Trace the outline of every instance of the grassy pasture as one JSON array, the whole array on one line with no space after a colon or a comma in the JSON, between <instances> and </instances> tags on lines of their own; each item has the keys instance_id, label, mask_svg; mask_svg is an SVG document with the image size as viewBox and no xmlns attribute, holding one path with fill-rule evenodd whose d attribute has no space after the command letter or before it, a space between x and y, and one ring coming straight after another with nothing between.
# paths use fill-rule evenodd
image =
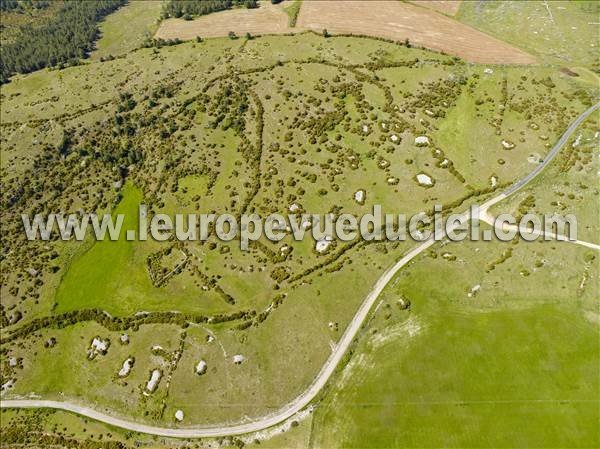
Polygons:
<instances>
[{"instance_id":1,"label":"grassy pasture","mask_svg":"<svg viewBox=\"0 0 600 449\"><path fill-rule=\"evenodd\" d=\"M583 123L565 145L561 153L553 162L551 166L528 186L506 201L495 205L490 212L495 215L506 213L520 216L528 212L539 216L556 213L565 216L573 213L577 220L577 239L599 244L600 224L597 218L600 216L598 174L600 167L600 156L597 152L600 128L600 113L596 112ZM528 198L534 198L533 204L526 206Z\"/></svg>"},{"instance_id":2,"label":"grassy pasture","mask_svg":"<svg viewBox=\"0 0 600 449\"><path fill-rule=\"evenodd\" d=\"M288 16L288 25L292 28L296 26L297 19L302 5L302 0L294 0L290 5L285 7L284 10Z\"/></svg>"},{"instance_id":3,"label":"grassy pasture","mask_svg":"<svg viewBox=\"0 0 600 449\"><path fill-rule=\"evenodd\" d=\"M107 407L132 417L142 418L160 411L160 402L157 398L166 392L165 378L162 379L156 392L148 398L142 394L148 380L151 369L161 369L166 375L169 361L152 353L152 347L158 345L168 351L177 350L180 333L174 326L156 325L143 326L138 332L128 332L130 343L124 346L119 343L120 332L109 332L101 326L94 324L80 324L61 330L48 330L27 341L23 348L16 349L13 354L25 359L13 393L25 395L34 392L50 399L61 400L67 397L77 402L81 401L99 407ZM96 336L111 341L106 355L98 355L92 360L88 360L86 352L90 346L91 340ZM135 357L135 362L129 375L123 381L117 377L124 361L131 356ZM51 337L56 338L56 346L45 349L44 344ZM37 355L32 359L28 357L27 353Z\"/></svg>"},{"instance_id":4,"label":"grassy pasture","mask_svg":"<svg viewBox=\"0 0 600 449\"><path fill-rule=\"evenodd\" d=\"M126 240L125 232L122 232L118 241L112 241L107 239L96 243L80 258L71 265L61 283L57 294L58 312L80 307L89 308L102 307L107 301L107 296L113 296L118 290L126 288L133 278L131 269L126 271L122 269L132 257L133 249L133 243ZM137 207L141 199L141 192L128 184L123 191L123 200L116 209L113 216L124 215L123 227L124 231L137 229ZM111 284L116 286L111 288Z\"/></svg>"},{"instance_id":5,"label":"grassy pasture","mask_svg":"<svg viewBox=\"0 0 600 449\"><path fill-rule=\"evenodd\" d=\"M464 176L476 185L490 184L491 175L495 176L498 182L521 177L533 169L535 162L531 162L531 155L538 155L540 159L554 143L550 136L558 136L567 129L568 122L564 120L564 113L573 107L572 99L561 94L557 98L559 109L562 111L544 118L516 113L511 107L533 99L541 107L546 102L547 94L551 89L535 82L548 76L565 86L576 89L581 85L577 79L557 73L556 69L537 68L533 70L497 67L493 67L491 75L478 68L479 81L477 90L465 90L458 99L456 107L442 120L439 127L434 134L440 145L458 166L462 168ZM511 149L503 148L503 141L511 142L516 146Z\"/></svg>"},{"instance_id":6,"label":"grassy pasture","mask_svg":"<svg viewBox=\"0 0 600 449\"><path fill-rule=\"evenodd\" d=\"M599 261L586 262L586 250L567 243L521 243L517 244L462 242L433 248L437 257L422 256L399 274L382 295L383 302L366 328L350 361L332 385L316 414L311 442L313 447L512 447L523 445L541 447L592 447L598 444L600 436L597 430L599 381L598 311ZM512 257L491 272L482 270L507 247L514 246ZM398 298L411 299L411 312L398 310ZM589 271L589 281L582 292L579 287L584 271ZM449 261L440 256L447 251L458 259ZM480 290L469 296L474 285L481 285ZM535 261L544 259L543 267L537 269ZM525 269L532 273L526 277L521 274Z\"/></svg>"},{"instance_id":7,"label":"grassy pasture","mask_svg":"<svg viewBox=\"0 0 600 449\"><path fill-rule=\"evenodd\" d=\"M91 55L91 60L98 60L109 55L118 56L139 48L145 39L153 36L158 27L158 23L162 6L162 1L158 0L134 0L107 17L100 25L101 38L96 43L96 49Z\"/></svg>"},{"instance_id":8,"label":"grassy pasture","mask_svg":"<svg viewBox=\"0 0 600 449\"><path fill-rule=\"evenodd\" d=\"M200 212L239 212L245 201L252 211L287 213L294 202L310 213L334 211L361 214L369 209L353 200L356 190L365 189L368 203L377 202L395 214L427 210L437 203L451 204L488 185L493 174L508 183L528 171L527 150L546 151L538 136L544 133L552 143L594 95L592 86L547 67L494 67L491 76L483 72L487 66L470 65L443 55L364 38L325 38L312 34L245 39L210 39L157 49L142 49L112 61L91 63L59 71L41 71L2 86L2 123L12 133L1 144L11 152L2 161L3 175L16 160L23 163L7 182L11 195L30 168L49 158L52 170L44 192L2 214L10 225L19 214L52 206L69 212L93 206L108 211L117 193L113 185L119 165L131 168L121 202L113 212L125 211L134 227L139 201L149 202L153 213ZM151 284L146 259L168 246L154 242L101 242L85 248L57 243L16 245L1 266L11 271L2 290L2 303L24 314L24 321L7 327L3 335L55 307L54 313L96 306L119 318L141 311L183 311L209 315L252 309L258 314L269 309L267 319L188 327L183 352L169 386L164 383L146 400L139 389L159 362L147 349L156 343L173 352L183 330L171 325L142 325L129 346L118 346L118 336L91 322L58 330L44 329L40 336L9 343L7 352L24 357L25 369L18 371L14 394L40 393L48 397L64 396L170 426L176 409L184 409L187 423L211 424L260 416L291 400L312 381L359 305L382 272L407 251L414 243L358 245L348 249L339 241L328 255L315 252L315 241L294 242L289 238L242 253L237 242L184 243L160 259L161 268L171 268L182 250L191 258L186 269L159 288ZM490 307L528 297L531 279L520 275L546 256L523 255L522 266L501 276L519 279L507 287L496 269L486 286L498 296L478 295ZM582 278L586 261L575 259L567 271L556 270L546 279L564 283L569 292ZM87 363L84 346L93 335L110 336L112 344L107 356ZM503 253L496 248L492 257L483 246L479 252L462 256L461 268L479 269ZM216 122L224 96L234 104L223 113L245 118L244 134ZM116 385L111 378L130 351L137 361L128 386ZM438 282L424 275L414 284L445 290L461 278L453 271ZM66 157L53 159L65 130L71 131L73 144ZM508 309L497 316L496 328L507 333L515 318ZM57 133L44 135L50 149L29 143L53 122ZM441 166L434 149L441 149L465 181ZM430 190L419 186L413 178L424 170L437 181ZM210 366L206 376L196 376L193 368L203 356ZM457 283L462 300L478 275ZM47 380L43 374L54 362L54 353L63 360ZM500 118L500 106L506 108L498 136L490 123ZM425 135L431 139L430 147L416 147L414 138ZM46 266L53 250L59 271L51 274ZM499 147L502 137L517 142L512 152ZM46 350L42 342L56 334L59 346ZM232 365L231 356L239 353L248 357L243 365ZM25 274L31 264L41 268L38 279ZM285 244L293 248L287 259L276 258ZM483 128L481 135L460 132L460 127ZM235 304L225 302L216 287L235 298ZM456 334L465 330L468 323L456 318ZM589 302L593 284L588 284L581 298ZM432 303L428 318L438 314L438 302ZM99 191L107 204L101 207L94 201ZM328 120L334 124L320 133L319 124ZM203 402L190 404L191 395L201 395ZM246 155L259 147L261 151L256 160ZM142 153L138 160L127 159L135 149ZM256 126L262 113L262 143ZM533 114L539 129L533 132L529 123ZM205 338L209 331L217 338L209 346ZM276 280L277 268L291 277ZM506 350L499 342L491 341L491 349ZM122 94L131 94L134 105L127 105ZM585 330L580 338L587 345L591 334ZM544 325L555 325L554 311ZM261 184L255 195L252 189L257 178ZM439 253L436 264L448 264ZM39 290L34 289L39 278L45 281ZM505 79L509 98L502 92ZM447 310L440 299L440 314Z\"/></svg>"},{"instance_id":9,"label":"grassy pasture","mask_svg":"<svg viewBox=\"0 0 600 449\"><path fill-rule=\"evenodd\" d=\"M138 224L138 206L141 202L141 191L130 185L126 185L123 192L123 199L115 210L114 215L123 214L125 218L120 239L116 241L105 240L95 243L72 261L56 293L56 312L60 313L83 308L97 308L106 309L118 315L130 315L142 310L183 310L194 311L211 309L209 297L200 302L192 290L186 291L186 280L174 288L155 288L152 284L146 265L146 259L152 251L165 246L153 241L145 242L127 241L126 230L134 230L137 234Z\"/></svg>"},{"instance_id":10,"label":"grassy pasture","mask_svg":"<svg viewBox=\"0 0 600 449\"><path fill-rule=\"evenodd\" d=\"M554 64L571 66L570 65L598 66L598 25L597 20L599 9L598 3L593 1L554 1L550 2L538 1L474 2L466 1L461 3L456 19L490 34L538 56L543 61Z\"/></svg>"}]
</instances>

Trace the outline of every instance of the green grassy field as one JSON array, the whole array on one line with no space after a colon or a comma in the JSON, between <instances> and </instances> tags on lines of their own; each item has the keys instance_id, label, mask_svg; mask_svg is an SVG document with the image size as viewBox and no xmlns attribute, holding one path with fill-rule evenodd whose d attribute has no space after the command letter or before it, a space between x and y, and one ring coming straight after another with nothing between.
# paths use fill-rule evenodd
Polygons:
<instances>
[{"instance_id":1,"label":"green grassy field","mask_svg":"<svg viewBox=\"0 0 600 449\"><path fill-rule=\"evenodd\" d=\"M290 27L295 27L296 23L302 4L302 0L294 0L291 4L284 9L289 18L289 22L288 22Z\"/></svg>"},{"instance_id":2,"label":"green grassy field","mask_svg":"<svg viewBox=\"0 0 600 449\"><path fill-rule=\"evenodd\" d=\"M127 449L141 446L150 449L162 449L166 447L180 447L191 448L216 446L235 447L242 441L243 447L256 449L260 448L275 449L305 449L309 443L311 428L311 416L284 430L278 428L270 429L266 432L229 439L201 439L187 440L155 437L148 435L125 431L60 410L2 409L1 416L3 427L8 430L3 435L3 444L7 446L28 445L32 446L71 445L78 447L103 447L110 444Z\"/></svg>"},{"instance_id":3,"label":"green grassy field","mask_svg":"<svg viewBox=\"0 0 600 449\"><path fill-rule=\"evenodd\" d=\"M149 204L151 214L227 212L288 213L294 204L309 213L367 213L370 204L380 203L386 212L411 214L444 203L461 212L496 180L497 189L530 171L530 152L543 155L568 124L597 98L594 84L559 72L557 67L491 67L466 64L452 57L367 38L322 36L307 33L291 36L268 36L252 39L213 39L127 53L123 58L17 77L2 88L2 173L6 183L5 204L15 203L2 212L7 246L2 266L3 338L39 317L97 307L119 320L142 311L215 315L249 312L227 323L141 324L130 329L131 345L120 346L119 333L88 321L58 329L49 326L3 345L2 379L16 378L15 386L2 397L33 393L89 403L160 425L174 425L174 411L182 409L186 417L181 425L222 423L261 416L293 399L311 383L355 312L380 275L415 243L334 244L329 253L317 253L314 240L267 242L241 252L238 241L175 242L28 242L23 238L18 214L51 210L126 213L126 227L136 227L138 203ZM533 378L557 360L572 364L579 380L595 374L568 345L567 324L557 324L560 312L575 321L580 301L590 311L598 271L572 247L541 246L531 253L518 244L518 254L487 277L481 269L502 256L503 248L482 246L476 252L472 246L448 245L460 257L450 263L437 248L438 259L421 258L398 280L414 302L412 313L422 324L423 346L404 345L398 355L402 369L393 374L383 355L386 376L403 385L417 377L416 367L431 365L426 381L413 389L380 390L357 379L355 390L340 389L339 398L354 394L406 404L402 410L339 407L360 423L362 410L409 433L349 431L325 398L312 427L315 446L401 445L402 440L419 445L444 445L437 414L411 434L400 422L422 400L436 403L449 415L452 401L515 400L535 384ZM512 394L488 358L482 367L495 374L479 387L458 385L484 348L501 356L520 341L547 349L551 335L525 333L525 328L556 326L562 337L557 359L539 358ZM168 369L168 360L151 352L154 344L179 355L174 369L151 396L142 392L152 368ZM579 401L580 393L569 395L563 377L540 384L539 399ZM393 330L407 317L392 303L381 306L371 325ZM508 414L494 425L490 409L475 404L462 414L463 422L482 412L482 424L501 431L514 422ZM112 340L107 355L86 361L86 347L95 335ZM582 319L576 341L589 353L596 335L590 323ZM460 364L444 375L445 353L466 340ZM303 421L293 437L273 444L305 446L310 429ZM514 374L527 355L500 358L496 366ZM137 360L125 383L114 377L129 354ZM564 412L568 419L594 418L576 401ZM108 18L104 25L121 28L133 3ZM484 327L469 335L470 320L485 321L504 339L487 334ZM185 258L185 268L158 286L150 278L167 274ZM472 444L456 435L447 445L486 445L484 440L474 435ZM421 187L414 178L424 171L436 181L432 188ZM24 358L22 370L9 369L5 360L12 355ZM542 405L553 424L562 416L552 403ZM107 27L101 50L120 42ZM377 357L364 339L355 356ZM201 358L208 362L208 372L200 377L193 371ZM475 304L466 295L479 281L483 286ZM353 196L360 188L367 193L367 205L358 204ZM525 442L551 441L539 431ZM418 135L430 138L427 148L414 144ZM573 305L585 271L588 284ZM235 353L247 357L242 366L231 363ZM119 193L115 187L125 170L127 182ZM59 344L44 349L44 342L53 335ZM516 143L511 151L501 147L503 138ZM426 440L424 429L440 429ZM569 256L573 263L563 267L559 262ZM595 437L582 429L581 439ZM9 322L18 311L22 321ZM392 308L391 321L381 318ZM592 394L593 381L582 394ZM530 294L533 279L538 293ZM497 439L491 446L512 441Z\"/></svg>"},{"instance_id":4,"label":"green grassy field","mask_svg":"<svg viewBox=\"0 0 600 449\"><path fill-rule=\"evenodd\" d=\"M399 274L382 295L383 303L365 329L350 361L333 384L316 412L311 441L313 447L594 447L600 443L598 428L598 398L600 393L598 308L599 260L585 263L587 251L567 243L488 243L462 242L435 248L436 258L428 256L417 258L408 269ZM482 270L509 245L514 247L512 257L489 273ZM411 299L411 312L398 310L398 298ZM583 292L579 287L584 270L589 270L589 279ZM439 256L446 251L458 259L451 263ZM474 285L481 285L477 293L469 295ZM545 260L542 268L535 268L539 259ZM527 278L522 275L523 270L532 270Z\"/></svg>"},{"instance_id":5,"label":"green grassy field","mask_svg":"<svg viewBox=\"0 0 600 449\"><path fill-rule=\"evenodd\" d=\"M554 1L550 2L538 1L524 1L485 2L463 1L456 18L462 22L477 28L540 57L545 62L566 66L579 65L599 67L598 50L598 29L597 18L600 11L597 1Z\"/></svg>"},{"instance_id":6,"label":"green grassy field","mask_svg":"<svg viewBox=\"0 0 600 449\"><path fill-rule=\"evenodd\" d=\"M557 73L554 67L546 69L539 68L531 69L504 68L496 67L491 74L481 71L477 90L466 90L457 100L457 105L441 122L439 128L434 134L439 144L461 170L462 175L477 185L491 185L492 175L500 183L523 176L535 167L529 160L532 154L544 155L552 143L550 135L556 136L566 130L568 123L562 120L560 113L544 118L534 115L524 115L515 112L517 105L533 100L543 109L547 103L547 94L551 89L544 86L533 87L538 81L548 77L555 78ZM561 111L572 107L571 99L560 95L558 102ZM575 88L581 86L578 81L565 75L559 75L561 81ZM503 141L510 142L516 146L511 149L503 148Z\"/></svg>"},{"instance_id":7,"label":"green grassy field","mask_svg":"<svg viewBox=\"0 0 600 449\"><path fill-rule=\"evenodd\" d=\"M91 60L97 60L110 56L119 56L139 48L146 39L153 37L158 25L162 4L162 0L134 0L106 18L100 25L101 38L96 43L96 49L91 55Z\"/></svg>"},{"instance_id":8,"label":"green grassy field","mask_svg":"<svg viewBox=\"0 0 600 449\"><path fill-rule=\"evenodd\" d=\"M193 281L184 278L181 284L157 288L153 286L146 264L146 259L152 252L167 247L169 243L126 241L126 230L138 231L138 206L143 203L141 191L129 183L123 190L123 199L115 210L113 216L120 214L124 215L123 228L118 241L105 240L95 243L89 249L83 248L84 253L75 256L60 283L55 299L56 305L55 312L59 313L84 308L98 308L107 310L118 315L131 315L140 311L180 310L189 311L204 311L219 310L219 300L208 295L201 301L197 301L197 294L193 290ZM184 258L175 249L173 265Z\"/></svg>"},{"instance_id":9,"label":"green grassy field","mask_svg":"<svg viewBox=\"0 0 600 449\"><path fill-rule=\"evenodd\" d=\"M123 231L118 241L104 240L96 243L70 266L58 289L56 300L60 306L57 312L79 307L86 307L91 308L100 307L108 302L107 297L115 295L120 290L126 289L132 282L136 278L131 270L122 270L132 259L134 243L126 241L126 235ZM126 185L123 192L123 199L115 210L113 216L124 215L123 230L136 230L138 226L137 209L141 201L141 192L130 185ZM144 270L140 270L142 275L137 282L142 282L147 280L146 285L150 284Z\"/></svg>"}]
</instances>

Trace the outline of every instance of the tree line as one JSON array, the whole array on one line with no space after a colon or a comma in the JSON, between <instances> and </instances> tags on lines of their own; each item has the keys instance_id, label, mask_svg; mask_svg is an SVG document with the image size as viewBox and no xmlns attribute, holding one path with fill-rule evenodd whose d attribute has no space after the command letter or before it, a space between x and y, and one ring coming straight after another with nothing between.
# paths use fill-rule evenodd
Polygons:
<instances>
[{"instance_id":1,"label":"tree line","mask_svg":"<svg viewBox=\"0 0 600 449\"><path fill-rule=\"evenodd\" d=\"M241 6L248 8L248 9L257 8L258 4L256 0L171 0L163 6L162 17L167 18L171 17L178 18L182 18L189 20L196 16L200 16Z\"/></svg>"},{"instance_id":2,"label":"tree line","mask_svg":"<svg viewBox=\"0 0 600 449\"><path fill-rule=\"evenodd\" d=\"M254 310L241 310L236 312L217 314L209 316L200 314L171 312L152 312L122 317L112 317L102 310L98 309L81 309L56 315L51 315L35 319L15 329L7 336L0 339L2 345L21 338L25 338L42 329L62 329L83 322L95 322L110 331L123 331L131 329L137 331L141 325L158 324L171 324L187 328L190 323L197 324L207 323L214 324L251 319L258 313Z\"/></svg>"},{"instance_id":3,"label":"tree line","mask_svg":"<svg viewBox=\"0 0 600 449\"><path fill-rule=\"evenodd\" d=\"M0 0L0 11L4 12L8 12L23 13L28 9L43 9L47 8L50 4L50 0Z\"/></svg>"},{"instance_id":4,"label":"tree line","mask_svg":"<svg viewBox=\"0 0 600 449\"><path fill-rule=\"evenodd\" d=\"M16 73L27 73L44 68L70 63L74 63L80 58L84 58L93 49L94 41L98 38L99 32L97 24L100 20L126 3L126 0L97 0L92 2L65 2L64 6L59 9L52 20L38 27L21 28L19 35L14 43L3 45L0 57L0 82L7 82L9 77Z\"/></svg>"}]
</instances>

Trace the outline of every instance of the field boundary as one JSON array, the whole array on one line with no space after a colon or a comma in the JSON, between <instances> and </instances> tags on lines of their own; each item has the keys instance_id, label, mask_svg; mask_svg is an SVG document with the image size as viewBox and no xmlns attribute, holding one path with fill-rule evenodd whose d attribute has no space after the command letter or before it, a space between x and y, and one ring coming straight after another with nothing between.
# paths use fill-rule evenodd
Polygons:
<instances>
[{"instance_id":1,"label":"field boundary","mask_svg":"<svg viewBox=\"0 0 600 449\"><path fill-rule=\"evenodd\" d=\"M284 3L273 5L263 1L260 8L252 10L238 9L218 12L189 21L181 19L168 19L162 22L154 38L191 40L197 37L223 37L232 32L238 35L292 34L297 32L310 31L335 35L357 35L389 39L395 42L409 41L419 47L457 56L469 62L493 64L537 64L536 57L513 45L461 22L446 14L419 4L373 0L366 2L320 0L303 2L294 27L290 27L288 14L284 8L294 8L295 3Z\"/></svg>"}]
</instances>

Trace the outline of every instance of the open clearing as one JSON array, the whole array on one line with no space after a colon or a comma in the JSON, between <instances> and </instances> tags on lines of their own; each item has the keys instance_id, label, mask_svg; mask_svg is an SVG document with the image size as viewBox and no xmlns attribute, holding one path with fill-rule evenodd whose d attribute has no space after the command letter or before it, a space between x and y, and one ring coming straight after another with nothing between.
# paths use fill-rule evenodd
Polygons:
<instances>
[{"instance_id":1,"label":"open clearing","mask_svg":"<svg viewBox=\"0 0 600 449\"><path fill-rule=\"evenodd\" d=\"M236 241L176 242L25 242L18 214L55 211L127 212L126 228L137 227L137 204L149 204L150 213L286 213L294 207L298 212L367 214L371 204L381 204L385 211L410 214L442 204L457 213L529 173L576 116L598 100L596 74L576 66L577 77L553 65L493 65L489 63L533 62L533 57L448 17L459 2L303 2L296 29L288 29L289 0L275 6L264 0L258 10L234 9L191 20L165 20L156 37L191 39L184 43L129 52L155 23L150 14L137 16L141 4L134 1L102 22L103 37L90 63L61 70L43 70L13 79L1 88L3 202L18 202L2 212L6 252L1 260L2 286L0 384L11 383L2 400L31 395L108 409L129 420L170 428L239 423L265 416L308 389L380 275L413 247L413 242L334 242L321 254L311 237L296 243L288 234L278 245L264 240L244 253ZM260 447L473 446L569 446L573 440L598 447L596 433L598 385L598 255L568 243L442 244L431 247L396 276L377 301L379 305L322 395L319 409L297 427ZM598 243L598 114L572 137L545 174L497 210L575 211L581 220L582 238ZM55 420L83 439L107 431L97 423L82 432L81 418L59 413ZM467 60L371 38L334 35L343 33L370 34L463 56ZM91 359L87 352L95 339L111 343ZM162 373L152 393L146 390L152 371ZM152 439L109 428L117 438ZM134 360L126 376L118 376L125 360ZM103 62L97 60L112 53L123 57ZM244 33L278 35L245 39ZM199 375L195 367L204 360L207 370ZM240 39L223 38L232 30ZM2 432L14 421L3 419ZM335 36L322 37L323 27ZM535 192L536 205L526 198Z\"/></svg>"},{"instance_id":2,"label":"open clearing","mask_svg":"<svg viewBox=\"0 0 600 449\"><path fill-rule=\"evenodd\" d=\"M542 61L557 64L567 64L571 65L582 64L600 67L598 53L600 26L600 3L595 1L467 1L462 3L456 19L464 23L481 30L535 55Z\"/></svg>"},{"instance_id":3,"label":"open clearing","mask_svg":"<svg viewBox=\"0 0 600 449\"><path fill-rule=\"evenodd\" d=\"M287 16L283 10L288 1L275 6L263 1L258 9L238 9L216 13L189 21L181 19L169 19L163 22L157 32L155 37L166 39L192 39L198 36L226 36L231 30L240 36L248 32L252 34L279 34L305 30L312 30L320 33L324 29L335 34L351 33L381 37L398 41L410 40L413 44L458 56L472 62L504 64L530 64L536 61L534 57L510 45L427 8L396 1L323 1L303 1L296 28L288 28Z\"/></svg>"},{"instance_id":4,"label":"open clearing","mask_svg":"<svg viewBox=\"0 0 600 449\"><path fill-rule=\"evenodd\" d=\"M197 36L206 37L226 36L231 30L240 36L248 33L255 34L280 34L292 32L296 29L288 26L288 16L283 9L284 5L288 7L289 1L276 5L263 1L257 9L240 8L223 11L200 17L190 21L172 18L163 21L156 34L156 38L169 39L177 38L185 40L192 39Z\"/></svg>"},{"instance_id":5,"label":"open clearing","mask_svg":"<svg viewBox=\"0 0 600 449\"><path fill-rule=\"evenodd\" d=\"M18 161L6 175L8 197L32 168L42 165L45 175L32 178L48 184L33 184L20 204L5 214L12 252L2 262L5 275L2 296L6 321L19 313L23 319L3 328L3 337L27 326L28 321L45 315L65 328L47 327L6 343L7 357L23 357L23 368L3 371L4 380L17 379L3 399L36 392L46 398L76 401L113 409L116 413L157 425L172 427L176 410L185 412L181 425L213 425L262 416L297 397L313 381L358 308L383 271L409 250L413 243L333 243L326 253L318 253L311 238L296 242L288 235L278 244L265 241L243 253L236 241L225 243L213 237L203 245L190 242L102 242L92 246L70 243L72 258L62 242L24 242L17 214L45 208L126 211L133 215L138 201L150 202L152 213L237 213L244 207L263 215L274 212L285 213L296 203L309 213L339 210L359 216L370 209L354 199L358 191L387 211L410 213L431 209L436 202L463 210L497 179L496 189L532 171L527 159L532 148L542 156L548 151L542 136L552 143L593 98L592 87L551 67L526 66L489 67L469 64L448 56L375 39L309 34L265 37L250 40L221 38L137 51L111 61L91 63L59 71L40 71L2 86L3 164ZM92 321L58 315L99 308L133 326L108 330ZM111 341L107 354L88 360L85 352L94 338ZM47 153L55 154L65 132L72 136L66 161L45 158ZM164 373L154 392L143 395L151 372L160 368ZM115 377L130 356L136 361L124 382ZM436 183L426 190L413 180L424 173ZM482 136L453 132L458 127L470 129L481 128ZM206 360L207 372L200 377L194 370L200 360ZM206 322L215 315L232 316L228 322ZM125 184L114 166L129 167ZM517 144L511 151L501 147L504 138ZM118 343L122 332L129 333L129 345ZM240 366L231 360L238 353L246 358ZM143 311L155 312L147 320L134 314ZM101 148L106 157L90 153L91 146ZM192 396L203 397L203 403L189 403ZM428 146L418 146L420 137L427 137ZM53 365L53 378L47 381L48 366ZM233 121L242 109L244 122ZM535 130L527 118L535 114ZM44 347L54 337L56 345Z\"/></svg>"},{"instance_id":6,"label":"open clearing","mask_svg":"<svg viewBox=\"0 0 600 449\"><path fill-rule=\"evenodd\" d=\"M600 380L599 325L587 316L598 310L599 267L597 254L575 245L554 242L534 243L466 242L437 245L416 259L413 265L398 274L381 295L382 303L363 333L352 360L342 372L315 413L312 440L315 447L382 447L598 447L600 440L598 428ZM504 262L489 269L508 249L513 255ZM399 299L411 301L410 311L402 310L398 304ZM579 288L586 272L586 288Z\"/></svg>"},{"instance_id":7,"label":"open clearing","mask_svg":"<svg viewBox=\"0 0 600 449\"><path fill-rule=\"evenodd\" d=\"M429 8L450 16L456 15L461 5L462 0L415 0L410 2L420 6Z\"/></svg>"},{"instance_id":8,"label":"open clearing","mask_svg":"<svg viewBox=\"0 0 600 449\"><path fill-rule=\"evenodd\" d=\"M140 46L145 39L153 35L157 28L162 6L162 2L154 0L134 0L107 17L100 25L101 37L96 44L96 49L91 55L91 59L96 60L110 55L117 56L140 47Z\"/></svg>"}]
</instances>

